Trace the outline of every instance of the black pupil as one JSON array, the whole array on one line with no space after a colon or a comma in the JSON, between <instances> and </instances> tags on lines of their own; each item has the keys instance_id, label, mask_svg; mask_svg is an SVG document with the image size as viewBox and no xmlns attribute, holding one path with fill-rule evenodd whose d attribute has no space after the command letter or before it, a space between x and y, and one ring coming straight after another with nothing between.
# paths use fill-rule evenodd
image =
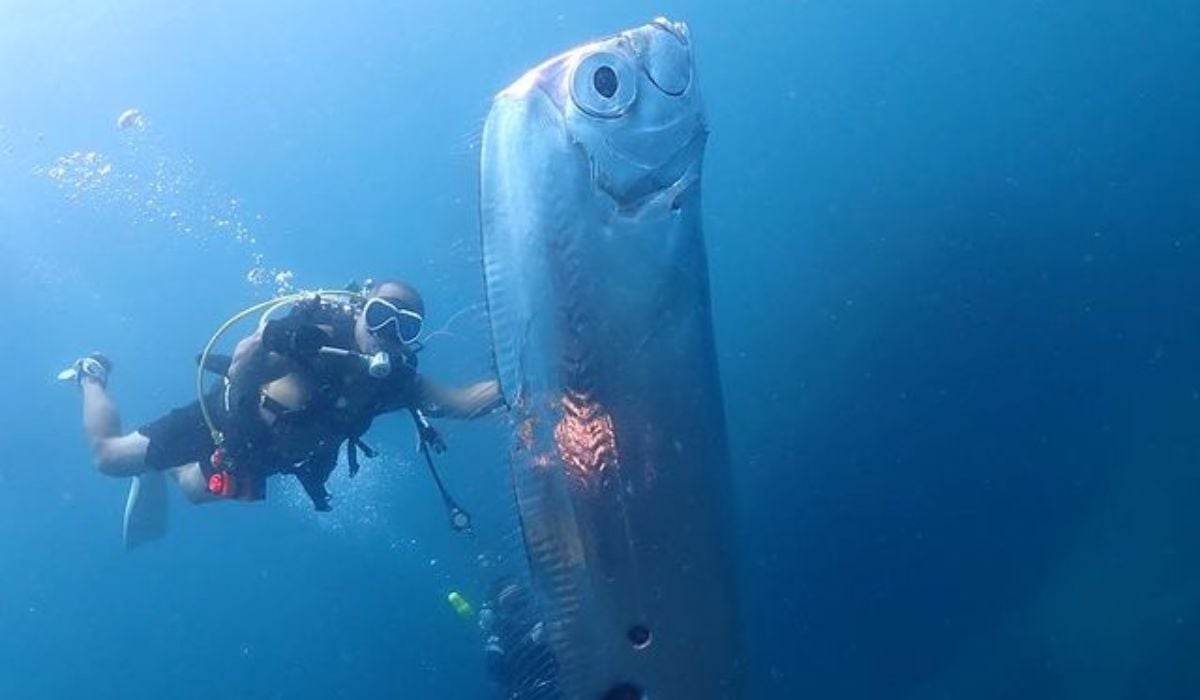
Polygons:
<instances>
[{"instance_id":1,"label":"black pupil","mask_svg":"<svg viewBox=\"0 0 1200 700\"><path fill-rule=\"evenodd\" d=\"M618 87L618 79L614 70L610 67L606 66L602 66L596 70L593 76L593 80L594 86L598 93L607 98L611 98L616 94Z\"/></svg>"}]
</instances>

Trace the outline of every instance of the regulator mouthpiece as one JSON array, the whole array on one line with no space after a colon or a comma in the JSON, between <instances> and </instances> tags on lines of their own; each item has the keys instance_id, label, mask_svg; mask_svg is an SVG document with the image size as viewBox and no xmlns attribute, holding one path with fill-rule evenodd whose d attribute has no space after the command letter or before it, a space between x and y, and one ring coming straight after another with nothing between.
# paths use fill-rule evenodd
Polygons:
<instances>
[{"instance_id":1,"label":"regulator mouthpiece","mask_svg":"<svg viewBox=\"0 0 1200 700\"><path fill-rule=\"evenodd\" d=\"M368 357L368 372L373 378L380 379L388 377L392 370L392 366L389 354L384 351L380 351Z\"/></svg>"}]
</instances>

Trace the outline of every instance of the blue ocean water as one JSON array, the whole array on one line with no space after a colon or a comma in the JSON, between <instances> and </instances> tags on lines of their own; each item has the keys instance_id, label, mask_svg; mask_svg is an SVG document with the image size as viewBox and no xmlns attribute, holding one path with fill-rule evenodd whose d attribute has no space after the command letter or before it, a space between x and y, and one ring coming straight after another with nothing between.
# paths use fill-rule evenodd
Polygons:
<instances>
[{"instance_id":1,"label":"blue ocean water","mask_svg":"<svg viewBox=\"0 0 1200 700\"><path fill-rule=\"evenodd\" d=\"M485 698L479 633L444 603L450 589L478 601L495 575L519 565L499 424L447 425L446 478L477 516L474 539L450 533L404 420L381 420L370 437L385 453L352 483L338 473L333 514L314 514L299 489L277 483L265 505L173 506L170 539L127 554L119 543L125 483L96 475L79 428L79 397L52 377L80 353L100 348L117 362L112 386L128 429L192 398L193 356L228 315L285 287L339 286L354 276L404 276L424 289L434 325L455 321L422 361L437 376L464 382L488 373L476 213L478 133L491 96L537 62L577 43L665 15L690 22L712 130L703 185L715 318L732 445L749 698L1194 698L1200 695L1200 540L1193 503L1200 490L1200 11L1186 0L1011 2L759 2L755 3L348 3L324 6L28 2L0 8L0 250L9 329L0 360L8 401L0 444L0 697ZM118 116L135 107L142 119L119 128Z\"/></svg>"}]
</instances>

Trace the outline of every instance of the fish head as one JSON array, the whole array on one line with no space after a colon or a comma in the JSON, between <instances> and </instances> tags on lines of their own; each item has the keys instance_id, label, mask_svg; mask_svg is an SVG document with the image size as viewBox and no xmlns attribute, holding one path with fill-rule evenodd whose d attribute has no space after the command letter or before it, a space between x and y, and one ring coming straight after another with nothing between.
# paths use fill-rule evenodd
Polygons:
<instances>
[{"instance_id":1,"label":"fish head","mask_svg":"<svg viewBox=\"0 0 1200 700\"><path fill-rule=\"evenodd\" d=\"M586 155L593 187L611 198L620 210L634 209L661 192L682 189L679 185L698 180L706 133L702 100L696 85L691 39L686 24L659 18L650 23L577 48L552 59L528 73L508 90L543 92L556 111L555 120L571 142Z\"/></svg>"}]
</instances>

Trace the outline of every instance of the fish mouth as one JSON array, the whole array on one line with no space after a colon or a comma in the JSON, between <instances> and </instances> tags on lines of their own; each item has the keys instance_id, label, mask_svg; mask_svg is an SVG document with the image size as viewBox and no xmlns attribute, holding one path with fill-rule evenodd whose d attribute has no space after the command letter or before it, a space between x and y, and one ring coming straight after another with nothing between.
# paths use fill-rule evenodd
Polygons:
<instances>
[{"instance_id":1,"label":"fish mouth","mask_svg":"<svg viewBox=\"0 0 1200 700\"><path fill-rule=\"evenodd\" d=\"M630 180L626 172L611 167L602 169L598 167L594 159L591 160L592 180L598 194L608 199L622 216L630 216L653 209L677 209L679 201L687 191L699 183L700 162L708 131L701 129L666 161L644 171L640 178ZM627 165L636 166L633 162L626 160ZM615 157L622 158L621 154L613 153Z\"/></svg>"}]
</instances>

